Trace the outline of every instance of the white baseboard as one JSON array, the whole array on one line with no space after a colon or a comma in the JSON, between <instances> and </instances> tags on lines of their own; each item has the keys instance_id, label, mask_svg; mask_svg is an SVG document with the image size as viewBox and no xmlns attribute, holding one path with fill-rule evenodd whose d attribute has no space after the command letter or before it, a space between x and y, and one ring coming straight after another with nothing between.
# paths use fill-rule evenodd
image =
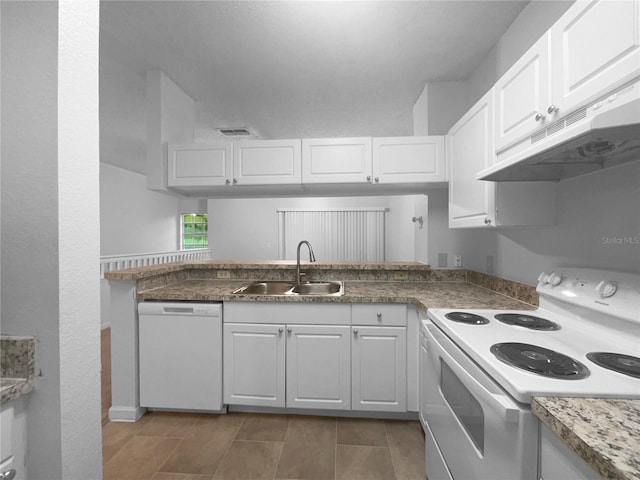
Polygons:
<instances>
[{"instance_id":1,"label":"white baseboard","mask_svg":"<svg viewBox=\"0 0 640 480\"><path fill-rule=\"evenodd\" d=\"M110 421L119 422L135 422L144 415L147 409L143 407L122 407L112 406L109 410L109 417Z\"/></svg>"}]
</instances>

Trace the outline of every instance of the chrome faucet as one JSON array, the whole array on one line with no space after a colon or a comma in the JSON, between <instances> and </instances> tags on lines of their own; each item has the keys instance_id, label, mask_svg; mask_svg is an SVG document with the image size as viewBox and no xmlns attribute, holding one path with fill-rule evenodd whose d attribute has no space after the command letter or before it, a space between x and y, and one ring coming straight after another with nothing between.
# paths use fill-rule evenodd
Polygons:
<instances>
[{"instance_id":1,"label":"chrome faucet","mask_svg":"<svg viewBox=\"0 0 640 480\"><path fill-rule=\"evenodd\" d=\"M297 249L297 253L296 276L296 285L300 285L301 274L300 269L300 251L303 244L307 245L309 252L309 256L310 262L317 262L311 245L307 240L303 240L298 243Z\"/></svg>"}]
</instances>

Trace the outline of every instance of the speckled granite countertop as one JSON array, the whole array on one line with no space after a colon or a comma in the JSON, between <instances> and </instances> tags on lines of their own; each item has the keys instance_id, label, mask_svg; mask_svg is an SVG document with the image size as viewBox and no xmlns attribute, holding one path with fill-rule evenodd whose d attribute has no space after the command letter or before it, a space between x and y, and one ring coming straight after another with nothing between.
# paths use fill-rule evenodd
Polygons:
<instances>
[{"instance_id":1,"label":"speckled granite countertop","mask_svg":"<svg viewBox=\"0 0 640 480\"><path fill-rule=\"evenodd\" d=\"M236 289L247 284L247 281L199 280L188 280L178 283L140 292L137 297L141 300L181 300L204 301L234 301L307 302L390 303L406 303L415 304L423 310L430 308L480 308L503 309L534 309L534 306L470 283L466 282L345 282L345 295L340 297L318 296L279 296L235 295L231 293Z\"/></svg>"},{"instance_id":2,"label":"speckled granite countertop","mask_svg":"<svg viewBox=\"0 0 640 480\"><path fill-rule=\"evenodd\" d=\"M572 450L583 459L605 479L626 480L640 480L640 400L577 398L537 397L532 400L532 412Z\"/></svg>"},{"instance_id":3,"label":"speckled granite countertop","mask_svg":"<svg viewBox=\"0 0 640 480\"><path fill-rule=\"evenodd\" d=\"M32 337L1 335L0 340L1 374L0 381L0 403L4 404L30 392L35 388L35 339Z\"/></svg>"}]
</instances>

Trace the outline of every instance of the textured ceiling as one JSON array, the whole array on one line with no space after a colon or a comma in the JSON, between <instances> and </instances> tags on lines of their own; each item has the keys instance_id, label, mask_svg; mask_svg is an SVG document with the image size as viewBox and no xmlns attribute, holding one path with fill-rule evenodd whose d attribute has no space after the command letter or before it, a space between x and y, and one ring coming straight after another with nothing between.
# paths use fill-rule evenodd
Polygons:
<instances>
[{"instance_id":1,"label":"textured ceiling","mask_svg":"<svg viewBox=\"0 0 640 480\"><path fill-rule=\"evenodd\" d=\"M150 69L161 69L198 103L200 124L199 133L205 136L217 127L246 126L259 138L412 135L412 107L426 82L466 79L528 2L524 1L360 1L356 2L256 1L136 1L101 1L101 152L103 161L143 173L145 169L144 118L145 73Z\"/></svg>"}]
</instances>

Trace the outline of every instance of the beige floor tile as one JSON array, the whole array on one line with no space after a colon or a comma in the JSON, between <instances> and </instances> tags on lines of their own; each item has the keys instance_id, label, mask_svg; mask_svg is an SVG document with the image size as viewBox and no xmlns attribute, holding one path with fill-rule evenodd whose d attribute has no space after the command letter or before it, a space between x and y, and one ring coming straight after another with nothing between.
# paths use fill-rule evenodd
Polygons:
<instances>
[{"instance_id":1,"label":"beige floor tile","mask_svg":"<svg viewBox=\"0 0 640 480\"><path fill-rule=\"evenodd\" d=\"M157 472L152 478L151 480L212 480L212 475L187 474L183 473L173 473Z\"/></svg>"},{"instance_id":2,"label":"beige floor tile","mask_svg":"<svg viewBox=\"0 0 640 480\"><path fill-rule=\"evenodd\" d=\"M257 414L251 414L247 416L245 421L237 436L236 440L259 441L265 441L280 442L284 441L285 436L289 422L289 417L285 415Z\"/></svg>"},{"instance_id":3,"label":"beige floor tile","mask_svg":"<svg viewBox=\"0 0 640 480\"><path fill-rule=\"evenodd\" d=\"M240 479L244 480L255 479L273 479L274 475L282 449L282 442L252 441L234 441L217 470L214 479L219 480L226 479L224 480Z\"/></svg>"},{"instance_id":4,"label":"beige floor tile","mask_svg":"<svg viewBox=\"0 0 640 480\"><path fill-rule=\"evenodd\" d=\"M369 419L361 419L337 418L337 443L340 445L351 445L374 446L387 447L387 440L383 420Z\"/></svg>"},{"instance_id":5,"label":"beige floor tile","mask_svg":"<svg viewBox=\"0 0 640 480\"><path fill-rule=\"evenodd\" d=\"M394 480L395 477L389 449L385 447L355 446L348 445L338 445L336 449L336 480Z\"/></svg>"},{"instance_id":6,"label":"beige floor tile","mask_svg":"<svg viewBox=\"0 0 640 480\"><path fill-rule=\"evenodd\" d=\"M198 419L182 441L160 469L163 472L203 474L213 475L229 448L244 420L244 415L204 415Z\"/></svg>"},{"instance_id":7,"label":"beige floor tile","mask_svg":"<svg viewBox=\"0 0 640 480\"><path fill-rule=\"evenodd\" d=\"M103 474L104 480L143 480L150 479L174 449L180 441L180 439L163 437L139 436L135 436L127 443L126 447L121 449L105 464Z\"/></svg>"},{"instance_id":8,"label":"beige floor tile","mask_svg":"<svg viewBox=\"0 0 640 480\"><path fill-rule=\"evenodd\" d=\"M201 414L187 413L159 412L152 412L145 415L145 424L139 435L175 437L184 437L194 424L196 420Z\"/></svg>"},{"instance_id":9,"label":"beige floor tile","mask_svg":"<svg viewBox=\"0 0 640 480\"><path fill-rule=\"evenodd\" d=\"M291 416L275 479L309 479L326 480L335 479L336 418L308 417L299 417Z\"/></svg>"},{"instance_id":10,"label":"beige floor tile","mask_svg":"<svg viewBox=\"0 0 640 480\"><path fill-rule=\"evenodd\" d=\"M424 435L419 421L401 421L385 420L385 427L389 444L389 448L393 463L395 473L398 480L403 480L424 479L425 474L424 457Z\"/></svg>"},{"instance_id":11,"label":"beige floor tile","mask_svg":"<svg viewBox=\"0 0 640 480\"><path fill-rule=\"evenodd\" d=\"M144 426L139 422L109 422L102 427L102 433L103 465L109 460L137 434Z\"/></svg>"}]
</instances>

